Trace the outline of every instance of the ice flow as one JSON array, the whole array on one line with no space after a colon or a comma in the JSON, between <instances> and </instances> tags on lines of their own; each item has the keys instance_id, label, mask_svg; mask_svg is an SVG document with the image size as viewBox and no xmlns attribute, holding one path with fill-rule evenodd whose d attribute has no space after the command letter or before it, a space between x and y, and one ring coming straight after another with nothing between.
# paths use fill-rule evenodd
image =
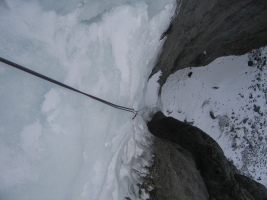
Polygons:
<instances>
[{"instance_id":1,"label":"ice flow","mask_svg":"<svg viewBox=\"0 0 267 200\"><path fill-rule=\"evenodd\" d=\"M144 167L150 165L150 140L145 123L139 115L134 121L131 113L120 111L32 76L1 63L0 70L0 199L28 199L76 199L112 199L116 200L128 197L133 199L146 198L146 194L143 190L140 197L137 185L141 181L140 177L147 172ZM0 56L27 67L31 69L83 91L120 105L133 108L139 110L143 105L147 78L152 68L157 54L163 42L160 38L161 34L166 30L174 13L175 5L175 0L135 0L131 1L123 0L103 1L89 0L47 1L1 0L0 5Z\"/></svg>"}]
</instances>

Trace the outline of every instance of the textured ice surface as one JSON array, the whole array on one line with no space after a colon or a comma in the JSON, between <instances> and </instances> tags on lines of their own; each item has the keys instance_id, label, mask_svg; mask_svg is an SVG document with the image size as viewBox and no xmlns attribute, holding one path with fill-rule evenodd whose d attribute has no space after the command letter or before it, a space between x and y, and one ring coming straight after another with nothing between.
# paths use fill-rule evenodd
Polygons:
<instances>
[{"instance_id":1,"label":"textured ice surface","mask_svg":"<svg viewBox=\"0 0 267 200\"><path fill-rule=\"evenodd\" d=\"M141 117L132 120L132 114L112 108L81 95L44 81L0 63L0 198L5 200L12 199L40 199L112 199L117 200L126 197L138 200L138 190L137 185L140 181L140 176L147 173L144 167L150 165L149 137L145 123ZM74 0L62 1L33 1L9 0L0 4L0 56L24 66L83 91L120 105L136 109L143 108L146 82L156 56L162 44L159 37L167 28L174 12L175 0L156 1L148 0L128 1L124 0L104 1L80 1Z\"/></svg>"}]
</instances>

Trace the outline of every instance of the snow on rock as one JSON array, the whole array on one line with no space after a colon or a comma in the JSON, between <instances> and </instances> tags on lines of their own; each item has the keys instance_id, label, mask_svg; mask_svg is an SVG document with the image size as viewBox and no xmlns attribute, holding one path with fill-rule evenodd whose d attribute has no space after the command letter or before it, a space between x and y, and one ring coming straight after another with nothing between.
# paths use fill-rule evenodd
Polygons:
<instances>
[{"instance_id":1,"label":"snow on rock","mask_svg":"<svg viewBox=\"0 0 267 200\"><path fill-rule=\"evenodd\" d=\"M188 68L181 70L170 76L162 89L161 100L162 101L164 114L192 124L198 127L215 139L223 149L226 156L229 160L232 160L239 170L244 174L267 186L267 172L266 168L267 152L267 134L266 130L267 120L267 104L266 100L267 88L267 66L266 62L267 52L267 46L253 51L242 56L231 56L218 58L208 65L204 67Z\"/></svg>"}]
</instances>

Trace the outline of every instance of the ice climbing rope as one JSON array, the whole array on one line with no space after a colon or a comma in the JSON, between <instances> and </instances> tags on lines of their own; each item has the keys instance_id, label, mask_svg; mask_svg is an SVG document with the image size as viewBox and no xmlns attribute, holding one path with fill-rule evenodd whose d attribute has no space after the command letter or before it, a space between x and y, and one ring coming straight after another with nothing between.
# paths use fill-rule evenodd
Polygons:
<instances>
[{"instance_id":1,"label":"ice climbing rope","mask_svg":"<svg viewBox=\"0 0 267 200\"><path fill-rule=\"evenodd\" d=\"M103 103L112 107L125 111L133 113L134 115L133 120L137 116L138 112L132 108L125 107L111 103L102 99L81 91L67 85L55 80L41 74L29 69L24 67L20 65L0 57L0 61L10 66L18 69L25 72L33 75L47 81L51 82L60 86L68 89L78 93L82 94L91 98L95 100Z\"/></svg>"}]
</instances>

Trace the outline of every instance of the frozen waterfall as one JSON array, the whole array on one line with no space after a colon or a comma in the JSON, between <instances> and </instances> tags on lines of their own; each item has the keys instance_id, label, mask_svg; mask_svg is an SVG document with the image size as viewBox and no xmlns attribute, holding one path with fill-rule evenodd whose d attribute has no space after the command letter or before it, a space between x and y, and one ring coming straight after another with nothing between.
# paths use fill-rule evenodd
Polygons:
<instances>
[{"instance_id":1,"label":"frozen waterfall","mask_svg":"<svg viewBox=\"0 0 267 200\"><path fill-rule=\"evenodd\" d=\"M36 199L40 200L83 199L119 200L128 197L132 199L138 199L139 189L137 185L141 181L140 177L148 172L144 167L151 165L150 138L144 121L140 115L132 121L133 114L118 110L15 69L0 62L0 199L11 200L26 200ZM152 69L153 64L163 42L160 38L161 34L166 30L175 11L175 0L69 0L65 1L47 0L0 0L0 57L5 58L83 91L120 105L133 108L137 110L144 106L144 97L147 79ZM140 198L145 199L147 194L142 190Z\"/></svg>"}]
</instances>

